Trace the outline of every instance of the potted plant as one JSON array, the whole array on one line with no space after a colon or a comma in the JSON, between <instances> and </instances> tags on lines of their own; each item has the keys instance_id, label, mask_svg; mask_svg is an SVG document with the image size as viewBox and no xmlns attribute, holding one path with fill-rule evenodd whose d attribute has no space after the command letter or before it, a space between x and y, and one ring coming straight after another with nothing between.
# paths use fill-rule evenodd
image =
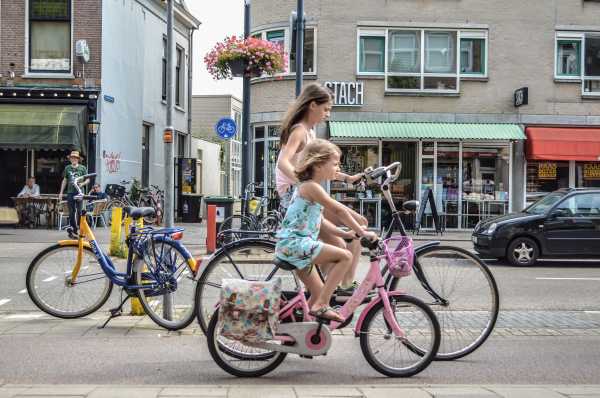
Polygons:
<instances>
[{"instance_id":1,"label":"potted plant","mask_svg":"<svg viewBox=\"0 0 600 398\"><path fill-rule=\"evenodd\" d=\"M233 36L227 38L222 42L217 43L211 51L205 56L204 61L209 72L215 80L230 79L244 76L257 77L263 74L272 75L286 71L286 58L285 53L281 45L268 41L250 37L246 39Z\"/></svg>"}]
</instances>

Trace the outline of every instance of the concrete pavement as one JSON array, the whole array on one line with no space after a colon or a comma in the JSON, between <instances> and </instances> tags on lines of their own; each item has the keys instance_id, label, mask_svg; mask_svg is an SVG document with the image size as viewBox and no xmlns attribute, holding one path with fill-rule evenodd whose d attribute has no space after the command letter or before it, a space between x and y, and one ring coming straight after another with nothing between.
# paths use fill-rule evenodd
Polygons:
<instances>
[{"instance_id":1,"label":"concrete pavement","mask_svg":"<svg viewBox=\"0 0 600 398\"><path fill-rule=\"evenodd\" d=\"M182 397L265 398L309 398L326 397L349 398L389 398L393 397L412 398L443 398L447 397L490 398L595 398L600 397L600 385L417 385L361 385L348 387L332 385L306 385L302 386L268 385L255 386L221 385L176 386L170 385L136 385L123 386L101 385L33 385L3 384L0 380L0 398L17 397L62 397L113 398L119 397L136 398Z\"/></svg>"}]
</instances>

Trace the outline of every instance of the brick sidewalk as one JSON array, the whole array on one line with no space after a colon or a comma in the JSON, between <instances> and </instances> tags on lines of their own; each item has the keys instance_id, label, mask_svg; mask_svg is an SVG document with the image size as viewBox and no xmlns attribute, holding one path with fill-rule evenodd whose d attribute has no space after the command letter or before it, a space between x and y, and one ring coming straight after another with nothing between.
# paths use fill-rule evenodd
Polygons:
<instances>
[{"instance_id":1,"label":"brick sidewalk","mask_svg":"<svg viewBox=\"0 0 600 398\"><path fill-rule=\"evenodd\" d=\"M350 398L443 398L447 397L492 398L583 398L600 397L600 385L410 385L362 385L343 387L332 385L299 386L265 385L258 386L224 385L202 385L198 386L166 385L117 386L107 385L25 385L3 384L0 379L0 397L55 397L60 396L98 398L112 398L125 397L129 398L190 397L265 398L308 398L327 397Z\"/></svg>"}]
</instances>

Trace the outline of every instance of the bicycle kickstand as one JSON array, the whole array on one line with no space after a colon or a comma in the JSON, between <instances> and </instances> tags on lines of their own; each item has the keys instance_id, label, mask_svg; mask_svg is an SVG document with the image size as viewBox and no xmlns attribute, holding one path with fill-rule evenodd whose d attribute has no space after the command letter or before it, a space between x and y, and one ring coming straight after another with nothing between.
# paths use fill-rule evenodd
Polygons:
<instances>
[{"instance_id":1,"label":"bicycle kickstand","mask_svg":"<svg viewBox=\"0 0 600 398\"><path fill-rule=\"evenodd\" d=\"M98 329L102 329L114 318L118 317L122 315L122 310L123 306L132 296L128 294L127 294L125 298L121 301L120 305L116 307L109 310L110 311L110 315L106 320L101 326L98 326Z\"/></svg>"}]
</instances>

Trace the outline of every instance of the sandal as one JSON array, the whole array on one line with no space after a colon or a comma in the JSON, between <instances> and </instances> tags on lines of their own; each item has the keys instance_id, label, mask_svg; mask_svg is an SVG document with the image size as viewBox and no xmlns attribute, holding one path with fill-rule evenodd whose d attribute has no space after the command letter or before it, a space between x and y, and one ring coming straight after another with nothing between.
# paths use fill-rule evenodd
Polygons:
<instances>
[{"instance_id":1,"label":"sandal","mask_svg":"<svg viewBox=\"0 0 600 398\"><path fill-rule=\"evenodd\" d=\"M328 306L324 306L315 311L311 310L309 312L310 315L320 319L331 321L340 322L344 322L345 319L334 309ZM330 316L325 315L329 312L331 312L334 314L333 316L329 315Z\"/></svg>"}]
</instances>

